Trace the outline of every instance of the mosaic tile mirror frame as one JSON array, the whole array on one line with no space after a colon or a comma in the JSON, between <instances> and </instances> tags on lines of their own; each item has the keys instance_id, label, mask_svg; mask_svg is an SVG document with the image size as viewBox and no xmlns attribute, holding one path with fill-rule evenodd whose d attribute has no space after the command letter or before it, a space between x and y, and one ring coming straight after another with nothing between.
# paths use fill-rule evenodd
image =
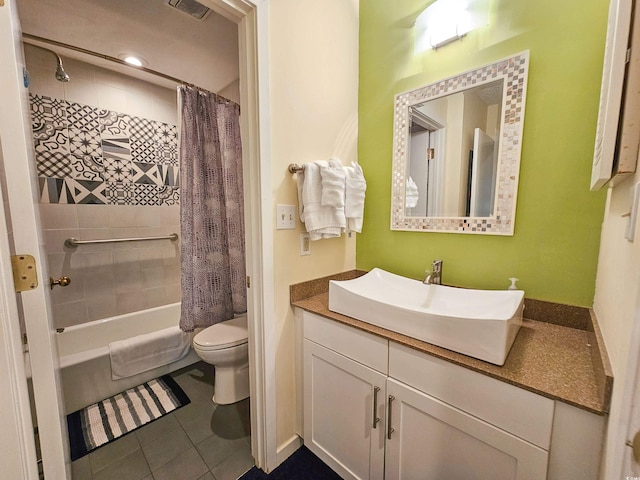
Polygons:
<instances>
[{"instance_id":1,"label":"mosaic tile mirror frame","mask_svg":"<svg viewBox=\"0 0 640 480\"><path fill-rule=\"evenodd\" d=\"M440 232L500 235L513 235L524 117L529 58L529 52L525 51L507 58L395 96L393 143L391 229L405 231ZM433 216L407 216L407 187L411 121L410 107L417 106L427 101L467 90L473 87L494 82L503 78L502 104L496 173L495 193L492 215L484 217L462 216L457 217Z\"/></svg>"},{"instance_id":2,"label":"mosaic tile mirror frame","mask_svg":"<svg viewBox=\"0 0 640 480\"><path fill-rule=\"evenodd\" d=\"M35 152L41 203L163 206L179 204L178 132L175 125L50 97L30 94L30 102Z\"/></svg>"}]
</instances>

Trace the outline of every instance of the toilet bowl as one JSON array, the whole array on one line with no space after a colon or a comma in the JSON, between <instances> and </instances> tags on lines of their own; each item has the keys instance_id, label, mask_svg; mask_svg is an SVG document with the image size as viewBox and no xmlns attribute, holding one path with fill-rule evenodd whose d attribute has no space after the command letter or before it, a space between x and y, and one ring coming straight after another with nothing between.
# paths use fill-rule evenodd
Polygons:
<instances>
[{"instance_id":1,"label":"toilet bowl","mask_svg":"<svg viewBox=\"0 0 640 480\"><path fill-rule=\"evenodd\" d=\"M249 394L248 341L247 319L245 314L236 318L207 327L194 336L193 347L198 356L205 362L215 367L215 373L213 401L217 404L231 404L247 398Z\"/></svg>"}]
</instances>

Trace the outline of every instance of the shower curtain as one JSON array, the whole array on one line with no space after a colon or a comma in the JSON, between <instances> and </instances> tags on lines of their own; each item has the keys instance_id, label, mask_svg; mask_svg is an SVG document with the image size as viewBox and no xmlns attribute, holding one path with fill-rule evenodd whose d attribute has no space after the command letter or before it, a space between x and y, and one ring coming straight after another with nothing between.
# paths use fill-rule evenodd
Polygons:
<instances>
[{"instance_id":1,"label":"shower curtain","mask_svg":"<svg viewBox=\"0 0 640 480\"><path fill-rule=\"evenodd\" d=\"M182 86L179 90L181 118L180 162L181 215L181 282L182 296L180 328L186 332L233 318L234 313L246 312L246 281L244 231L244 211L241 146L239 124L239 105L214 94L190 87Z\"/></svg>"}]
</instances>

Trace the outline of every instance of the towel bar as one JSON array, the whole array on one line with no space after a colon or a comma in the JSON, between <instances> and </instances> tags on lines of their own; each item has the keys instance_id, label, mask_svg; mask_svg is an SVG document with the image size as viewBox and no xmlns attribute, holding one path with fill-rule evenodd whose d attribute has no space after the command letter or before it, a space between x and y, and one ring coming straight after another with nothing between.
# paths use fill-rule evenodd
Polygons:
<instances>
[{"instance_id":1,"label":"towel bar","mask_svg":"<svg viewBox=\"0 0 640 480\"><path fill-rule=\"evenodd\" d=\"M297 173L304 171L305 167L304 165L292 164L291 163L288 167L288 171L292 174Z\"/></svg>"}]
</instances>

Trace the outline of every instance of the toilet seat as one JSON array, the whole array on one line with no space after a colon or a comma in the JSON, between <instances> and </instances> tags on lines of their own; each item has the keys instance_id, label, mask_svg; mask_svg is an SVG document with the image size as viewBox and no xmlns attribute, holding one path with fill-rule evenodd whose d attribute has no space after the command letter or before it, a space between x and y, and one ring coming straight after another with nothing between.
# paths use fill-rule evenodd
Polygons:
<instances>
[{"instance_id":1,"label":"toilet seat","mask_svg":"<svg viewBox=\"0 0 640 480\"><path fill-rule=\"evenodd\" d=\"M219 323L206 328L197 334L193 340L194 346L204 351L211 351L234 347L248 342L247 318L244 314L243 316Z\"/></svg>"}]
</instances>

